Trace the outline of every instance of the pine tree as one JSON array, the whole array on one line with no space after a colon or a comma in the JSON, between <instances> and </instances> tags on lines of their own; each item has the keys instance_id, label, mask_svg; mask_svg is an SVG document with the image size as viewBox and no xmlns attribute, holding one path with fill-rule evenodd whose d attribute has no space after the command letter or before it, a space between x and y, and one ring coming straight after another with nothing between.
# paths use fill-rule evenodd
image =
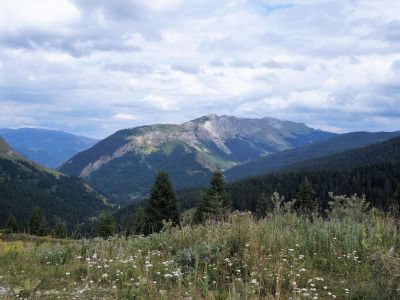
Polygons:
<instances>
[{"instance_id":1,"label":"pine tree","mask_svg":"<svg viewBox=\"0 0 400 300\"><path fill-rule=\"evenodd\" d=\"M54 226L53 231L53 236L57 238L66 238L68 234L68 231L66 226L65 221L61 220L62 219L57 219L57 220Z\"/></svg>"},{"instance_id":2,"label":"pine tree","mask_svg":"<svg viewBox=\"0 0 400 300\"><path fill-rule=\"evenodd\" d=\"M116 225L115 226L115 221L112 215L109 211L103 211L99 216L98 218L96 231L97 231L98 236L102 237L102 238L106 239L114 234Z\"/></svg>"},{"instance_id":3,"label":"pine tree","mask_svg":"<svg viewBox=\"0 0 400 300\"><path fill-rule=\"evenodd\" d=\"M231 210L232 205L229 199L226 194L225 184L222 171L218 169L213 173L209 187L205 196L201 200L197 208L195 215L195 222L201 222L209 218L220 218L229 211Z\"/></svg>"},{"instance_id":4,"label":"pine tree","mask_svg":"<svg viewBox=\"0 0 400 300\"><path fill-rule=\"evenodd\" d=\"M34 208L31 215L29 222L29 233L33 235L43 236L45 233L46 222L44 217L40 209L38 208Z\"/></svg>"},{"instance_id":5,"label":"pine tree","mask_svg":"<svg viewBox=\"0 0 400 300\"><path fill-rule=\"evenodd\" d=\"M17 221L14 215L10 215L7 223L7 228L11 231L9 232L14 233L18 232L19 229Z\"/></svg>"},{"instance_id":6,"label":"pine tree","mask_svg":"<svg viewBox=\"0 0 400 300\"><path fill-rule=\"evenodd\" d=\"M133 217L132 222L129 227L130 227L130 231L135 234L141 234L145 233L146 223L146 212L144 207L138 207L135 211Z\"/></svg>"},{"instance_id":7,"label":"pine tree","mask_svg":"<svg viewBox=\"0 0 400 300\"><path fill-rule=\"evenodd\" d=\"M297 210L301 213L310 216L312 215L312 213L316 212L318 208L318 204L315 191L314 190L311 184L308 180L306 176L302 182L300 186L299 190L297 194L297 198L294 204L293 208Z\"/></svg>"},{"instance_id":8,"label":"pine tree","mask_svg":"<svg viewBox=\"0 0 400 300\"><path fill-rule=\"evenodd\" d=\"M153 232L157 232L161 230L163 226L163 221L170 221L174 225L178 225L180 222L180 213L177 201L177 197L170 181L168 174L166 172L160 171L155 180L151 189L150 196L146 204L145 213L147 227L146 232L148 233Z\"/></svg>"},{"instance_id":9,"label":"pine tree","mask_svg":"<svg viewBox=\"0 0 400 300\"><path fill-rule=\"evenodd\" d=\"M256 209L256 216L261 219L266 217L267 213L271 211L272 211L273 207L272 206L272 200L268 197L267 196L265 192L262 192L259 196L257 200Z\"/></svg>"},{"instance_id":10,"label":"pine tree","mask_svg":"<svg viewBox=\"0 0 400 300\"><path fill-rule=\"evenodd\" d=\"M399 217L400 215L400 182L397 186L396 190L393 197L392 203L390 208L395 217Z\"/></svg>"}]
</instances>

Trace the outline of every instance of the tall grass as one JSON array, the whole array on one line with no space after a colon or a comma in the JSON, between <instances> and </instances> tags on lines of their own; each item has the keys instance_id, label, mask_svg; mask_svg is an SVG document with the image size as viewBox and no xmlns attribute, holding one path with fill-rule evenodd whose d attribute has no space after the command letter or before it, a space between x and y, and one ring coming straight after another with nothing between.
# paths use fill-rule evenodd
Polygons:
<instances>
[{"instance_id":1,"label":"tall grass","mask_svg":"<svg viewBox=\"0 0 400 300\"><path fill-rule=\"evenodd\" d=\"M255 220L251 214L237 212L230 215L228 220L200 226L187 226L180 229L168 227L164 232L144 237L133 237L126 239L116 236L108 240L96 239L65 242L39 241L0 242L0 286L8 290L6 298L27 297L34 299L214 299L397 299L400 295L400 239L395 219L379 214L366 214L362 220L356 220L350 217L325 219L317 218L305 218L292 213L281 213L271 214L263 220Z\"/></svg>"}]
</instances>

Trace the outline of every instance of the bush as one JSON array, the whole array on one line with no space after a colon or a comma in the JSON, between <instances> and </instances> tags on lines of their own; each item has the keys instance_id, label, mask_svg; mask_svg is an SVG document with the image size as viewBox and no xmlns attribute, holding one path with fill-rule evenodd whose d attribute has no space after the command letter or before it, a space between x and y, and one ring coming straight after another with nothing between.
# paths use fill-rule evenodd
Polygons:
<instances>
[{"instance_id":1,"label":"bush","mask_svg":"<svg viewBox=\"0 0 400 300\"><path fill-rule=\"evenodd\" d=\"M367 216L371 215L375 211L371 209L371 205L367 201L365 196L359 197L355 194L349 197L342 195L336 196L332 193L329 193L329 197L333 200L328 202L328 207L329 207L326 211L327 216L332 219L337 219L341 220L346 219L350 219L359 222L361 222L365 220Z\"/></svg>"}]
</instances>

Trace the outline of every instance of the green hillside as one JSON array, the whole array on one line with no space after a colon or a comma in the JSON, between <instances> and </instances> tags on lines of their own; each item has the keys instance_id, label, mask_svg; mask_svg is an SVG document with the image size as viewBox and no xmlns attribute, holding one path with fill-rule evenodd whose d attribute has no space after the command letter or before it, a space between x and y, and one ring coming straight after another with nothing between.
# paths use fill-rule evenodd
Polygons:
<instances>
[{"instance_id":1,"label":"green hillside","mask_svg":"<svg viewBox=\"0 0 400 300\"><path fill-rule=\"evenodd\" d=\"M360 166L393 161L400 161L400 136L387 141L371 145L366 147L354 149L335 154L301 162L291 165L281 171L287 171L324 170L338 170L352 168Z\"/></svg>"},{"instance_id":2,"label":"green hillside","mask_svg":"<svg viewBox=\"0 0 400 300\"><path fill-rule=\"evenodd\" d=\"M39 166L23 158L17 154L9 154L14 152L7 144L4 140L0 139L0 226L4 226L11 214L15 216L21 223L29 218L33 208L37 207L41 209L50 225L58 217L66 221L71 226L83 222L96 215L99 211L110 207L108 199L96 191L80 179L65 175L53 170Z\"/></svg>"},{"instance_id":3,"label":"green hillside","mask_svg":"<svg viewBox=\"0 0 400 300\"><path fill-rule=\"evenodd\" d=\"M326 156L355 148L363 147L390 139L400 135L400 132L379 132L375 133L363 132L355 132L353 133L343 134L324 140L314 142L304 146L276 153L257 160L254 160L232 168L226 171L225 173L227 180L232 181L243 179L249 177L266 174L278 171L299 162L306 161L320 157L320 161L323 162ZM302 165L306 166L307 162Z\"/></svg>"},{"instance_id":4,"label":"green hillside","mask_svg":"<svg viewBox=\"0 0 400 300\"><path fill-rule=\"evenodd\" d=\"M168 124L144 126L119 131L98 143L91 148L76 155L59 168L64 173L81 177L101 191L117 199L121 205L140 201L145 197L156 174L161 170L167 171L177 189L201 186L207 184L213 170L220 168L224 170L256 158L333 136L335 134L312 129L303 124L267 118L261 119L243 119L227 116L208 115L179 125Z\"/></svg>"}]
</instances>

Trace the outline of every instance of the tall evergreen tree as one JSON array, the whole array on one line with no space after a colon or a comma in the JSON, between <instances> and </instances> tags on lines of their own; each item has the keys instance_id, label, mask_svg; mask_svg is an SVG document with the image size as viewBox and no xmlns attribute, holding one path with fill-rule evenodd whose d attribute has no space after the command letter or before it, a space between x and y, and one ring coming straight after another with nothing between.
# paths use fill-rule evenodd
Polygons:
<instances>
[{"instance_id":1,"label":"tall evergreen tree","mask_svg":"<svg viewBox=\"0 0 400 300\"><path fill-rule=\"evenodd\" d=\"M222 215L231 210L232 204L227 196L223 174L219 168L213 173L209 187L206 194L202 198L197 208L194 219L195 219L195 222L201 222L211 217L215 218L220 218Z\"/></svg>"},{"instance_id":2,"label":"tall evergreen tree","mask_svg":"<svg viewBox=\"0 0 400 300\"><path fill-rule=\"evenodd\" d=\"M300 185L296 200L293 207L297 210L303 214L311 216L312 213L316 212L318 208L318 204L315 191L314 190L311 184L307 178L308 177L305 177Z\"/></svg>"},{"instance_id":3,"label":"tall evergreen tree","mask_svg":"<svg viewBox=\"0 0 400 300\"><path fill-rule=\"evenodd\" d=\"M400 215L400 182L397 186L397 187L394 194L391 206L391 210L393 214L397 217L399 217Z\"/></svg>"},{"instance_id":4,"label":"tall evergreen tree","mask_svg":"<svg viewBox=\"0 0 400 300\"><path fill-rule=\"evenodd\" d=\"M146 204L145 213L147 228L147 233L153 232L157 232L161 230L163 226L163 221L171 221L173 225L178 225L180 221L180 213L175 192L170 181L169 176L166 172L160 171L155 180L151 189L150 196Z\"/></svg>"},{"instance_id":5,"label":"tall evergreen tree","mask_svg":"<svg viewBox=\"0 0 400 300\"><path fill-rule=\"evenodd\" d=\"M44 217L40 209L38 208L34 208L31 215L29 222L29 233L33 235L43 236L45 233L46 222Z\"/></svg>"},{"instance_id":6,"label":"tall evergreen tree","mask_svg":"<svg viewBox=\"0 0 400 300\"><path fill-rule=\"evenodd\" d=\"M7 223L7 229L11 230L9 231L13 233L19 232L18 231L19 229L17 221L14 215L10 215Z\"/></svg>"},{"instance_id":7,"label":"tall evergreen tree","mask_svg":"<svg viewBox=\"0 0 400 300\"><path fill-rule=\"evenodd\" d=\"M272 211L273 207L272 201L267 195L264 191L258 196L258 197L256 205L256 216L259 218L265 218L268 212Z\"/></svg>"},{"instance_id":8,"label":"tall evergreen tree","mask_svg":"<svg viewBox=\"0 0 400 300\"><path fill-rule=\"evenodd\" d=\"M66 226L65 221L61 220L62 219L57 219L57 220L54 226L53 231L53 236L57 238L66 238L68 234L68 231Z\"/></svg>"},{"instance_id":9,"label":"tall evergreen tree","mask_svg":"<svg viewBox=\"0 0 400 300\"><path fill-rule=\"evenodd\" d=\"M135 234L141 234L145 233L146 223L146 212L144 207L139 207L135 210L132 221L129 227L130 232L134 233Z\"/></svg>"},{"instance_id":10,"label":"tall evergreen tree","mask_svg":"<svg viewBox=\"0 0 400 300\"><path fill-rule=\"evenodd\" d=\"M99 216L98 218L96 231L97 231L98 236L102 237L102 238L106 239L111 236L115 233L115 228L116 226L115 221L112 215L109 211L103 211Z\"/></svg>"}]
</instances>

